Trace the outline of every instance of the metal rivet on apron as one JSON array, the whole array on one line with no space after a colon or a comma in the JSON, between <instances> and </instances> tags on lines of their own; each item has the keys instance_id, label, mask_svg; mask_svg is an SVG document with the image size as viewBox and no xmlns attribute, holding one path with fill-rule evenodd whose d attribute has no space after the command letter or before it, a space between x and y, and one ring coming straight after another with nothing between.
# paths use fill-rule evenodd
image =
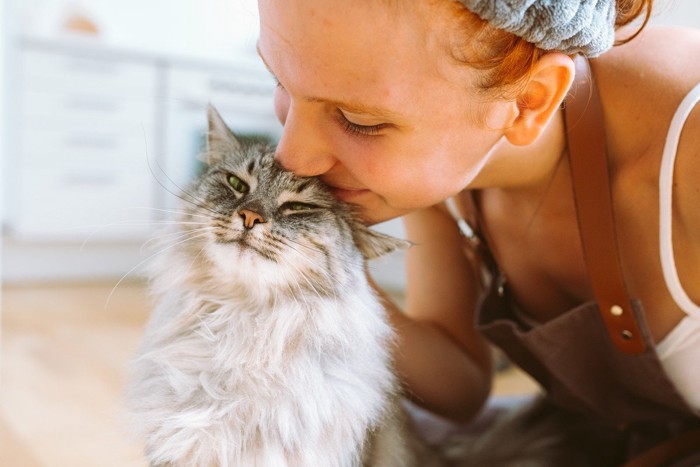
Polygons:
<instances>
[{"instance_id":1,"label":"metal rivet on apron","mask_svg":"<svg viewBox=\"0 0 700 467\"><path fill-rule=\"evenodd\" d=\"M623 313L623 308L618 305L613 305L610 309L610 313L614 316L621 316Z\"/></svg>"},{"instance_id":2,"label":"metal rivet on apron","mask_svg":"<svg viewBox=\"0 0 700 467\"><path fill-rule=\"evenodd\" d=\"M621 333L622 338L626 340L629 340L633 338L633 333L628 330L623 330Z\"/></svg>"},{"instance_id":3,"label":"metal rivet on apron","mask_svg":"<svg viewBox=\"0 0 700 467\"><path fill-rule=\"evenodd\" d=\"M498 275L496 278L497 284L497 291L498 295L501 299L505 297L505 287L507 280L505 276L502 271L499 270Z\"/></svg>"},{"instance_id":4,"label":"metal rivet on apron","mask_svg":"<svg viewBox=\"0 0 700 467\"><path fill-rule=\"evenodd\" d=\"M499 285L497 291L498 294L500 298L503 298L505 295L505 289L503 285Z\"/></svg>"}]
</instances>

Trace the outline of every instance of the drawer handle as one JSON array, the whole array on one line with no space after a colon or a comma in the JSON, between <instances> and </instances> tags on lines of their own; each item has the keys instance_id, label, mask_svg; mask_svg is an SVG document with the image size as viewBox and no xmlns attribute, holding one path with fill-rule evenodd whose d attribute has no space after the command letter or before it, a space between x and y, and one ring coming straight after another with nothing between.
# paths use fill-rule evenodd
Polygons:
<instances>
[{"instance_id":1,"label":"drawer handle","mask_svg":"<svg viewBox=\"0 0 700 467\"><path fill-rule=\"evenodd\" d=\"M118 109L119 103L113 99L111 100L85 96L74 96L69 98L65 102L65 107L72 110L78 110L95 111L109 113L114 112Z\"/></svg>"},{"instance_id":2,"label":"drawer handle","mask_svg":"<svg viewBox=\"0 0 700 467\"><path fill-rule=\"evenodd\" d=\"M117 180L117 176L106 174L83 174L73 173L64 175L62 178L63 183L67 185L76 186L105 187L116 184Z\"/></svg>"},{"instance_id":3,"label":"drawer handle","mask_svg":"<svg viewBox=\"0 0 700 467\"><path fill-rule=\"evenodd\" d=\"M85 148L101 150L107 150L116 148L119 144L118 140L114 137L99 135L82 134L78 135L72 135L65 138L65 146L76 148Z\"/></svg>"}]
</instances>

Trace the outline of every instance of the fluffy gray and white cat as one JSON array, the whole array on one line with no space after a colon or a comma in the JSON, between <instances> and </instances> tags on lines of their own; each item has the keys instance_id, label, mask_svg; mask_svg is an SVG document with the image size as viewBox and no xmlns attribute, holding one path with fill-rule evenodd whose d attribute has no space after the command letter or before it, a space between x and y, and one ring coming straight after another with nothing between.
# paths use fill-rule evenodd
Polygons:
<instances>
[{"instance_id":1,"label":"fluffy gray and white cat","mask_svg":"<svg viewBox=\"0 0 700 467\"><path fill-rule=\"evenodd\" d=\"M171 241L152 266L152 288L157 304L133 367L133 379L127 394L134 424L145 442L148 461L154 466L173 466L318 467L367 465L404 467L429 465L428 451L414 439L398 406L397 382L391 364L392 333L379 300L365 278L365 261L408 244L366 228L348 205L338 202L318 179L297 177L275 164L273 148L257 145L242 147L214 109L209 108L208 169L183 195L182 213Z\"/></svg>"},{"instance_id":2,"label":"fluffy gray and white cat","mask_svg":"<svg viewBox=\"0 0 700 467\"><path fill-rule=\"evenodd\" d=\"M410 244L378 233L363 225L351 206L337 201L318 179L297 177L274 163L274 149L264 145L241 146L214 108L209 108L208 169L182 194L181 214L151 269L151 283L156 305L134 364L127 396L133 427L145 443L146 455L152 466L193 467L326 467L536 466L562 465L560 456L560 422L537 407L514 418L509 417L483 434L453 437L439 446L428 447L413 433L401 400L391 358L394 336L380 301L365 276L365 261Z\"/></svg>"}]
</instances>

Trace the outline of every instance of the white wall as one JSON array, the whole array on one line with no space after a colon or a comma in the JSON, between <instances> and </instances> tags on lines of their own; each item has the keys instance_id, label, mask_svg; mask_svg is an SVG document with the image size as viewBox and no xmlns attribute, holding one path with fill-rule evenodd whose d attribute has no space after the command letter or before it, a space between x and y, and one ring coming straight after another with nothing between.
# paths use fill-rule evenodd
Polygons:
<instances>
[{"instance_id":1,"label":"white wall","mask_svg":"<svg viewBox=\"0 0 700 467\"><path fill-rule=\"evenodd\" d=\"M99 41L109 47L125 48L151 53L181 55L209 59L225 59L243 49L253 52L258 29L257 0L8 0L17 2L20 23L24 34L53 39L66 35L61 26L71 15L85 15L99 28Z\"/></svg>"},{"instance_id":2,"label":"white wall","mask_svg":"<svg viewBox=\"0 0 700 467\"><path fill-rule=\"evenodd\" d=\"M0 0L0 181L4 180L5 160L5 142L7 141L6 132L6 83L6 75L5 71L7 66L6 61L7 42L8 28L9 24L7 11L9 4L4 0ZM0 182L0 231L4 220L5 206L5 190ZM3 262L2 243L0 240L0 284L2 279L2 266Z\"/></svg>"},{"instance_id":3,"label":"white wall","mask_svg":"<svg viewBox=\"0 0 700 467\"><path fill-rule=\"evenodd\" d=\"M655 12L652 21L657 24L666 24L679 25L696 28L700 28L700 0L663 0L655 2Z\"/></svg>"},{"instance_id":4,"label":"white wall","mask_svg":"<svg viewBox=\"0 0 700 467\"><path fill-rule=\"evenodd\" d=\"M6 67L5 62L5 38L6 34L5 13L5 2L0 2L0 180L2 180L4 157L1 156L4 154L3 144L6 139L4 135L5 129L5 71ZM2 188L0 188L0 222L4 219L3 212L4 201ZM1 243L0 246L0 268L2 263L1 250Z\"/></svg>"},{"instance_id":5,"label":"white wall","mask_svg":"<svg viewBox=\"0 0 700 467\"><path fill-rule=\"evenodd\" d=\"M0 0L0 180L3 180L4 168L4 153L3 144L6 139L4 134L5 122L5 71L5 49L6 43L5 39L6 35L6 15L5 11L6 5L5 1ZM2 318L3 314L2 305L2 278L3 248L2 241L0 241L0 349L2 348ZM4 205L3 190L0 185L0 228L4 215ZM2 374L2 354L0 350L0 375ZM2 387L1 375L0 377L0 387Z\"/></svg>"},{"instance_id":6,"label":"white wall","mask_svg":"<svg viewBox=\"0 0 700 467\"><path fill-rule=\"evenodd\" d=\"M164 79L165 71L180 66L210 73L220 82L238 77L240 71L231 67L258 61L254 48L258 27L257 0L0 0L0 5L12 10L4 15L13 31L3 30L0 36L8 51L8 66L0 67L0 78L9 92L0 92L5 107L1 113L0 162L6 164L0 187L8 203L0 218L13 228L4 231L4 281L96 279L121 276L138 262L141 239L120 238L114 242L99 241L85 244L62 238L67 231L53 233L49 227L42 229L46 235L41 239L16 234L18 213L26 212L19 207L17 184L26 178L14 176L31 170L24 146L18 143L38 114L42 125L51 124L51 131L65 130L76 119L62 118L57 112L65 110L67 99L59 98L57 88L67 84L59 78L40 83L31 95L17 91L30 86L25 76L21 76L28 62L27 50L32 48L34 56L39 49L56 57L78 56L113 64L109 68L130 69L144 65L156 67L160 78L157 86L150 86L159 111L168 104L170 82ZM140 153L158 154L158 149L153 147L170 116L161 113L157 129L139 130ZM66 21L77 16L87 17L97 30L97 34L81 34L65 29ZM88 90L93 101L99 93L115 94L113 85L96 82ZM85 125L84 132L106 131L96 119ZM21 199L40 199L43 194L28 188ZM139 104L153 99L130 93L129 100ZM128 119L135 124L150 119L152 112L144 110L143 117ZM27 114L26 103L30 97L35 104L31 115ZM38 100L39 90L49 105L44 108ZM85 199L95 205L101 204L86 193ZM54 217L60 218L62 210L54 210ZM206 102L201 105L203 123ZM46 157L56 156L52 151L45 151ZM150 197L141 204L151 206ZM270 102L270 119L275 122ZM71 212L80 213L81 209L76 206ZM136 188L133 193L145 192Z\"/></svg>"}]
</instances>

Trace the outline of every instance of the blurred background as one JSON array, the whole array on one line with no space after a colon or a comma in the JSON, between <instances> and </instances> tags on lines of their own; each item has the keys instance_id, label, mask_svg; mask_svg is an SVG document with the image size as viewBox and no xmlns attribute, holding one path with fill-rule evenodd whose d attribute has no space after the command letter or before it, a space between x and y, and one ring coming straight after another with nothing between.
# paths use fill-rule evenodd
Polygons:
<instances>
[{"instance_id":1,"label":"blurred background","mask_svg":"<svg viewBox=\"0 0 700 467\"><path fill-rule=\"evenodd\" d=\"M0 267L2 306L0 310L0 466L108 466L145 465L118 416L125 363L136 347L149 307L140 266L149 259L142 249L175 199L171 194L194 175L206 125L205 106L211 101L238 135L275 140L282 131L271 106L274 83L255 53L258 23L256 0L0 0ZM700 3L696 0L659 1L654 22L700 27ZM401 299L403 288L403 257L399 254L373 263L372 270L378 282ZM507 379L495 389L506 395L536 390L526 378ZM399 220L377 226L382 231L402 236Z\"/></svg>"}]
</instances>

